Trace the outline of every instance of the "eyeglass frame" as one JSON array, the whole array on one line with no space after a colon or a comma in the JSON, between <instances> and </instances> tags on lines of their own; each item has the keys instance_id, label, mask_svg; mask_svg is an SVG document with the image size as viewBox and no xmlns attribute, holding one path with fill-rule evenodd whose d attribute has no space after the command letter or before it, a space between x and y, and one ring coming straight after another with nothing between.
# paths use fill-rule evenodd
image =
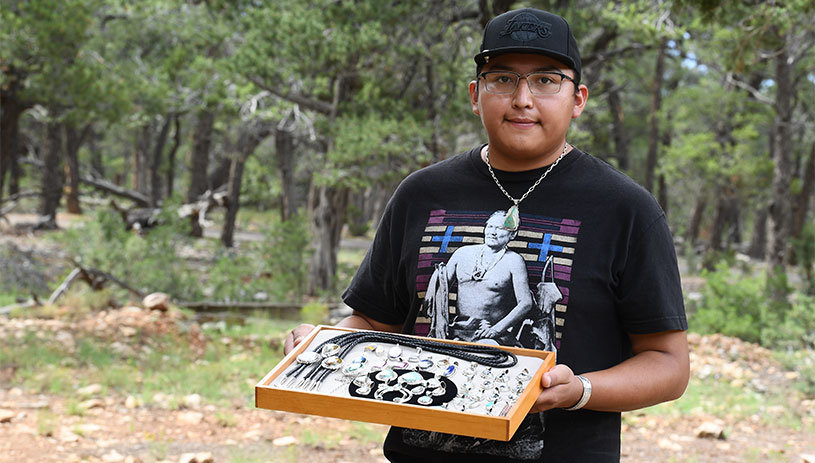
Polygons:
<instances>
[{"instance_id":1,"label":"eyeglass frame","mask_svg":"<svg viewBox=\"0 0 815 463\"><path fill-rule=\"evenodd\" d=\"M578 84L575 79L559 71L534 71L523 75L510 70L493 70L481 72L477 76L478 79L485 78L485 83L484 88L487 92L498 95L512 95L517 89L521 79L526 80L528 88L531 94L540 96L541 95L551 95L558 94L562 87L563 79L566 79L572 82L577 89ZM561 79L557 92L551 93L535 93L529 83L528 77L535 74L551 74L559 76ZM514 74L517 78L515 81L515 86L511 92L503 93L497 93L487 89L486 79L486 75L496 73Z\"/></svg>"}]
</instances>

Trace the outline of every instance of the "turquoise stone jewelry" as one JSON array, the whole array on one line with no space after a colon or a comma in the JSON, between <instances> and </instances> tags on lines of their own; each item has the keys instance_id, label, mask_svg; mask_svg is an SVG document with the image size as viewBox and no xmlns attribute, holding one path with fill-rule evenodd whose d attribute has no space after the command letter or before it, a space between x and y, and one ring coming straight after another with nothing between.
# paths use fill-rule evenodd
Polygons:
<instances>
[{"instance_id":1,"label":"turquoise stone jewelry","mask_svg":"<svg viewBox=\"0 0 815 463\"><path fill-rule=\"evenodd\" d=\"M342 371L344 375L349 376L356 376L362 373L364 369L363 363L352 362L343 367Z\"/></svg>"},{"instance_id":2,"label":"turquoise stone jewelry","mask_svg":"<svg viewBox=\"0 0 815 463\"><path fill-rule=\"evenodd\" d=\"M385 383L388 383L396 379L398 375L393 369L387 368L378 372L375 376L376 379Z\"/></svg>"},{"instance_id":3,"label":"turquoise stone jewelry","mask_svg":"<svg viewBox=\"0 0 815 463\"><path fill-rule=\"evenodd\" d=\"M489 145L487 145L485 152L485 158L488 169L494 181L501 191L513 204L506 212L505 218L502 226L507 230L516 231L520 228L520 222L519 205L545 178L554 168L567 153L569 144L565 143L561 154L555 161L527 191L518 199L513 198L505 189L497 178L490 163L489 156Z\"/></svg>"}]
</instances>

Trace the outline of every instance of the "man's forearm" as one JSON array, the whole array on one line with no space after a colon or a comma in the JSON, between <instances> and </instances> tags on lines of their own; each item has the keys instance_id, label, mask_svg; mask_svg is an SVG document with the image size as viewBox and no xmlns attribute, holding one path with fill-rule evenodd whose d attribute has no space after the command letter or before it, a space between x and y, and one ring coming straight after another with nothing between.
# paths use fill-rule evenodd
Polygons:
<instances>
[{"instance_id":1,"label":"man's forearm","mask_svg":"<svg viewBox=\"0 0 815 463\"><path fill-rule=\"evenodd\" d=\"M393 332L401 332L401 325L390 325L379 322L355 310L352 315L345 318L334 326L347 328L358 329L382 331Z\"/></svg>"},{"instance_id":2,"label":"man's forearm","mask_svg":"<svg viewBox=\"0 0 815 463\"><path fill-rule=\"evenodd\" d=\"M642 346L633 357L607 370L586 373L584 376L592 382L592 396L585 408L600 411L626 411L638 409L679 398L687 386L689 375L689 367L686 335L683 330L664 334L657 345L646 339L644 341L648 348Z\"/></svg>"}]
</instances>

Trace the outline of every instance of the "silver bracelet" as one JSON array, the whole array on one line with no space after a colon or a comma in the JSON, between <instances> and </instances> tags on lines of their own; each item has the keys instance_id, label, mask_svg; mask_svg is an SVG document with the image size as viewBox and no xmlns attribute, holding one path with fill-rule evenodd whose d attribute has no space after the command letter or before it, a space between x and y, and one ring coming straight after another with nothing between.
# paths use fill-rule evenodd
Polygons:
<instances>
[{"instance_id":1,"label":"silver bracelet","mask_svg":"<svg viewBox=\"0 0 815 463\"><path fill-rule=\"evenodd\" d=\"M581 397L577 403L573 406L563 410L569 411L573 411L581 409L587 404L591 396L592 392L592 385L589 379L581 375L575 376L580 380L583 386L583 391Z\"/></svg>"}]
</instances>

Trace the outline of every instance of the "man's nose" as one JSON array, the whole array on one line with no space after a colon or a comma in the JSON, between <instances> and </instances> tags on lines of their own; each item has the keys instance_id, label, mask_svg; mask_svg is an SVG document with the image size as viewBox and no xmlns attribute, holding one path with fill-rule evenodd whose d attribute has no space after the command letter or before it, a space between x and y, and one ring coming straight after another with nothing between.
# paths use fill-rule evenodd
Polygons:
<instances>
[{"instance_id":1,"label":"man's nose","mask_svg":"<svg viewBox=\"0 0 815 463\"><path fill-rule=\"evenodd\" d=\"M533 100L533 96L530 90L529 85L528 77L523 75L519 80L513 95L512 101L514 106L521 107L531 107Z\"/></svg>"}]
</instances>

